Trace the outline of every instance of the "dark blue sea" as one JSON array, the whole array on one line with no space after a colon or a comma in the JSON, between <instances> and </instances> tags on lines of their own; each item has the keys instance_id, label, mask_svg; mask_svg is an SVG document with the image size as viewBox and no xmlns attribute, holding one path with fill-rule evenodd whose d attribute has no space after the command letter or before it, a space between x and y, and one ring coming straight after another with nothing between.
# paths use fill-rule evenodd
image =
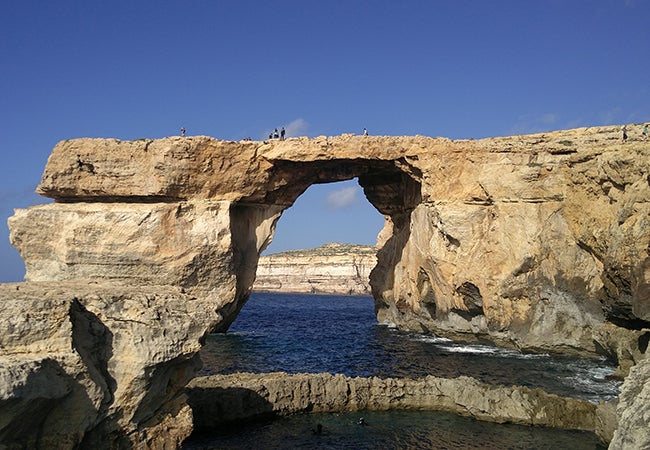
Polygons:
<instances>
[{"instance_id":1,"label":"dark blue sea","mask_svg":"<svg viewBox=\"0 0 650 450\"><path fill-rule=\"evenodd\" d=\"M619 383L607 378L616 368L599 359L521 353L487 344L465 344L430 335L401 331L390 324L378 324L375 317L373 299L369 297L253 293L228 332L209 336L201 354L204 366L200 374L285 371L291 373L318 372L342 373L348 376L417 377L432 375L444 377L471 376L487 383L540 387L549 392L593 401L604 400L617 396ZM292 417L241 425L207 435L194 435L184 445L184 449L276 449L305 448L406 449L411 448L490 449L560 448L585 449L603 448L593 434L587 433L486 423L439 412L421 411L363 412L369 426L356 426L359 413L297 415ZM315 436L311 431L317 422L323 425L325 433Z\"/></svg>"}]
</instances>

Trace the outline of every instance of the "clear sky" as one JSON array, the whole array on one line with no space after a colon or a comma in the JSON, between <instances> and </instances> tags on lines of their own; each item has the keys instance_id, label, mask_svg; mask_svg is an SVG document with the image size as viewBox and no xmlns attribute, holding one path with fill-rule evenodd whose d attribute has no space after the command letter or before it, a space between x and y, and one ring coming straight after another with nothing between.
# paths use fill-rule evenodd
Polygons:
<instances>
[{"instance_id":1,"label":"clear sky","mask_svg":"<svg viewBox=\"0 0 650 450\"><path fill-rule=\"evenodd\" d=\"M208 135L223 139L264 138L275 127L286 126L290 135L335 135L368 129L370 134L443 136L453 138L477 138L585 126L644 122L650 120L650 0L421 0L337 0L323 1L169 0L60 1L6 0L0 10L0 125L3 162L0 166L0 281L21 280L24 270L18 254L9 244L6 220L16 208L48 201L33 194L51 150L59 140L78 137L157 138L177 134L183 125L189 135ZM331 241L374 243L382 221L352 182L311 187L282 218L271 251L310 247Z\"/></svg>"}]
</instances>

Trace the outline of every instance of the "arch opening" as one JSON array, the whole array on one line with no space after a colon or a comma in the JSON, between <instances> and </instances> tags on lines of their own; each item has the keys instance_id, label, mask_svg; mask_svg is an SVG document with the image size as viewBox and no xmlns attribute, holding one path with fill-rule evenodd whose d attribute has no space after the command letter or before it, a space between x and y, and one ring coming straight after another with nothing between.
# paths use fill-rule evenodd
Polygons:
<instances>
[{"instance_id":1,"label":"arch opening","mask_svg":"<svg viewBox=\"0 0 650 450\"><path fill-rule=\"evenodd\" d=\"M272 241L278 221L284 211L292 206L295 202L311 185L357 179L367 200L385 217L385 224L378 240L378 263L369 276L376 312L381 304L380 295L393 280L390 275L409 236L410 214L421 201L421 173L404 161L364 160L339 160L335 159L315 162L275 161L266 190L252 195L232 205L230 212L234 271L236 275L236 293L233 302L226 305L219 311L223 319L213 332L225 332L233 322L250 295L255 277L260 254Z\"/></svg>"},{"instance_id":2,"label":"arch opening","mask_svg":"<svg viewBox=\"0 0 650 450\"><path fill-rule=\"evenodd\" d=\"M272 241L262 254L264 258L283 252L312 249L331 243L352 244L375 247L378 234L384 225L385 219L365 197L357 179L337 182L313 184L297 199L291 207L286 209L278 221Z\"/></svg>"}]
</instances>

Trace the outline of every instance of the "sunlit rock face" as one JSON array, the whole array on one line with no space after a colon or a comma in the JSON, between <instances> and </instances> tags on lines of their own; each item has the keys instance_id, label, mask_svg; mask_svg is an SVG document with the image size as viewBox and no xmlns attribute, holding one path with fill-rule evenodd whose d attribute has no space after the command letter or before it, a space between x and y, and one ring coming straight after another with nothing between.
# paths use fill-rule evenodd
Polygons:
<instances>
[{"instance_id":1,"label":"sunlit rock face","mask_svg":"<svg viewBox=\"0 0 650 450\"><path fill-rule=\"evenodd\" d=\"M0 285L0 320L3 326L0 338L0 442L10 448L72 449L77 448L175 448L192 432L192 412L187 405L183 389L200 365L196 355L206 328L219 319L214 312L210 313L210 302L187 295L170 286L133 287L105 282L90 283L68 282L31 282Z\"/></svg>"},{"instance_id":2,"label":"sunlit rock face","mask_svg":"<svg viewBox=\"0 0 650 450\"><path fill-rule=\"evenodd\" d=\"M481 338L532 351L597 352L618 360L623 373L646 352L650 322L649 150L646 143L632 139L622 144L616 127L579 129L526 136L458 141L420 137L338 136L263 142L226 142L207 137L176 137L154 140L75 139L58 143L49 159L38 191L56 202L17 211L9 221L12 242L26 262L26 282L61 283L68 295L92 282L126 287L125 300L144 295L164 318L172 311L165 307L160 285L200 302L187 314L188 340L196 343L205 332L226 330L246 301L254 282L260 253L271 241L278 218L310 185L358 178L367 198L386 219L370 281L378 319L401 327L467 339ZM93 402L98 422L112 423L124 430L162 429L172 416L131 415L126 396L109 396ZM33 371L102 378L108 387L117 379L116 393L130 381L111 375L110 368L131 349L102 340L108 372L42 363ZM164 395L173 395L179 383L140 384L153 411ZM0 354L12 368L4 373L20 378L22 363L7 348L18 345L23 335L12 336ZM170 379L183 379L191 368L190 350L169 373ZM133 356L148 375L161 363L145 351ZM70 388L63 381L44 397L47 403L66 396ZM132 319L118 309L111 314L112 323ZM21 402L22 390L12 390L6 401ZM103 318L102 307L91 311L103 326L111 328ZM40 350L26 349L21 358L33 355L38 360ZM66 319L52 329L65 333ZM50 307L34 299L35 311ZM167 329L152 319L149 326ZM628 126L630 137L641 131ZM2 294L11 300L11 289Z\"/></svg>"},{"instance_id":3,"label":"sunlit rock face","mask_svg":"<svg viewBox=\"0 0 650 450\"><path fill-rule=\"evenodd\" d=\"M614 450L650 448L650 396L650 361L647 357L632 368L622 387L617 408L618 424L609 448Z\"/></svg>"},{"instance_id":4,"label":"sunlit rock face","mask_svg":"<svg viewBox=\"0 0 650 450\"><path fill-rule=\"evenodd\" d=\"M211 297L224 319L217 329L226 330L247 298L254 280L260 252L270 243L278 217L312 184L358 178L367 198L387 219L379 241L378 264L370 277L378 318L408 328L455 336L480 336L508 345L539 351L601 351L631 361L641 353L610 341L612 326L638 331L650 324L648 233L648 154L643 141L621 143L616 127L579 129L525 136L459 141L421 137L342 136L250 142L228 142L206 137L179 137L125 142L107 139L82 139L60 142L52 153L37 191L56 200L53 204L18 211L10 221L12 241L27 262L27 280L109 279L142 285L168 283Z\"/></svg>"}]
</instances>

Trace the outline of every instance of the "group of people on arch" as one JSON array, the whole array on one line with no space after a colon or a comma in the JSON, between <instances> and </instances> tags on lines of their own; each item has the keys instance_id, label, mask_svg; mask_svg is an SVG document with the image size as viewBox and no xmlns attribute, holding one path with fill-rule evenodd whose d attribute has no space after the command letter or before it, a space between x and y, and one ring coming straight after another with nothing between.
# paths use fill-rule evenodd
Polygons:
<instances>
[{"instance_id":1,"label":"group of people on arch","mask_svg":"<svg viewBox=\"0 0 650 450\"><path fill-rule=\"evenodd\" d=\"M278 134L278 128L275 128L273 132L269 134L269 139L277 139L284 140L285 138L285 129L283 126Z\"/></svg>"}]
</instances>

